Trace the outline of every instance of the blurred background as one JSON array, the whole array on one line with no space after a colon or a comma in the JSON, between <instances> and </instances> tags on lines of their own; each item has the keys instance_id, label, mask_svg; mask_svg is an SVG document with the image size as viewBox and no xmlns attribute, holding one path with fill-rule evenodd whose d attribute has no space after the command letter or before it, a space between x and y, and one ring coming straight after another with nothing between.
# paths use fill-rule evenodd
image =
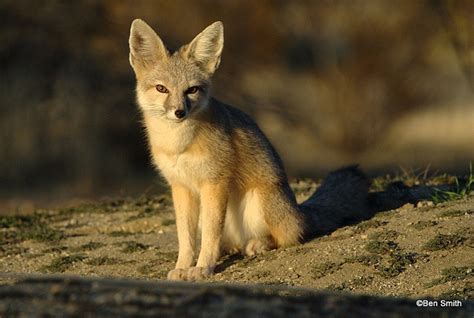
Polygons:
<instances>
[{"instance_id":1,"label":"blurred background","mask_svg":"<svg viewBox=\"0 0 474 318\"><path fill-rule=\"evenodd\" d=\"M149 163L146 140L140 122L140 115L134 100L134 76L128 62L128 40L130 23L137 16L147 21L170 47L178 47L186 43L213 21L222 20L225 26L225 46L221 66L214 79L214 95L222 101L239 107L253 116L277 148L291 177L321 177L330 170L352 163L358 163L372 175L394 172L400 167L465 174L474 158L474 1L369 0L351 1L216 1L137 1L93 0L73 1L28 1L0 0L0 193L0 207L26 209L74 198L88 198L119 194L134 195L164 186Z\"/></svg>"}]
</instances>

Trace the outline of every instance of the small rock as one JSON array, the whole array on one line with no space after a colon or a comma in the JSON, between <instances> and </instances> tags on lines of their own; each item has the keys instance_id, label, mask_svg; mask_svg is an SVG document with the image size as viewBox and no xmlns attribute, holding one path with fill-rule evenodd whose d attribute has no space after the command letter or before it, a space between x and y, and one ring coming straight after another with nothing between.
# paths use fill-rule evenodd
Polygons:
<instances>
[{"instance_id":1,"label":"small rock","mask_svg":"<svg viewBox=\"0 0 474 318\"><path fill-rule=\"evenodd\" d=\"M431 201L419 201L416 205L417 208L431 206L432 206L435 204Z\"/></svg>"},{"instance_id":2,"label":"small rock","mask_svg":"<svg viewBox=\"0 0 474 318\"><path fill-rule=\"evenodd\" d=\"M410 203L406 203L408 204L404 204L401 208L400 206L399 210L409 210L415 207L414 206L414 205Z\"/></svg>"}]
</instances>

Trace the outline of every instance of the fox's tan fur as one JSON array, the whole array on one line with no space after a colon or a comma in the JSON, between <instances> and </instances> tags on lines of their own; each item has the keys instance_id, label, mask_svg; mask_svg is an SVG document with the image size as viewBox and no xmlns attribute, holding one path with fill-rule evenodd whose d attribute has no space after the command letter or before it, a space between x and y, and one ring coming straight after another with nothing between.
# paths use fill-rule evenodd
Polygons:
<instances>
[{"instance_id":1,"label":"fox's tan fur","mask_svg":"<svg viewBox=\"0 0 474 318\"><path fill-rule=\"evenodd\" d=\"M307 209L299 207L291 190L280 158L266 137L250 117L238 109L221 103L210 97L211 77L219 65L223 44L223 27L221 22L216 22L204 30L189 44L172 53L167 50L158 36L144 21L136 19L132 24L130 39L130 62L135 72L137 81L137 99L142 112L148 136L153 161L171 186L177 222L179 245L179 254L175 269L169 272L168 278L190 280L200 279L213 273L216 263L222 252L238 249L249 256L273 248L289 246L301 242L311 231L307 227L314 225ZM202 233L200 253L195 265L196 247L199 221Z\"/></svg>"}]
</instances>

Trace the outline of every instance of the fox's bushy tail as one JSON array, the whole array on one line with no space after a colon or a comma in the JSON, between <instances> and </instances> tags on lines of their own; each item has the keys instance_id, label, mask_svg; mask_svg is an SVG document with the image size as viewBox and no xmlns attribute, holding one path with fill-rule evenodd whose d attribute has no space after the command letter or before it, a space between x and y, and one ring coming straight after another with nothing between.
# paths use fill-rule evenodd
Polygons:
<instances>
[{"instance_id":1,"label":"fox's bushy tail","mask_svg":"<svg viewBox=\"0 0 474 318\"><path fill-rule=\"evenodd\" d=\"M361 170L356 166L351 166L331 172L314 194L299 206L306 218L307 227L305 232L305 239L310 239L316 236L330 233L340 227L369 218L371 214L368 201L369 180Z\"/></svg>"}]
</instances>

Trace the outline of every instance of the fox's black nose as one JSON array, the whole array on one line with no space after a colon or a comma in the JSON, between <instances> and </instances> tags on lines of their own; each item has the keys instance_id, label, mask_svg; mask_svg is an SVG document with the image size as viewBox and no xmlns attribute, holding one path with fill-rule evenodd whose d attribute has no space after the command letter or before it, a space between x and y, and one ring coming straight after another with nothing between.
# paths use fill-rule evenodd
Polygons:
<instances>
[{"instance_id":1,"label":"fox's black nose","mask_svg":"<svg viewBox=\"0 0 474 318\"><path fill-rule=\"evenodd\" d=\"M175 112L175 116L179 119L184 118L186 116L186 112L185 110L177 109Z\"/></svg>"}]
</instances>

